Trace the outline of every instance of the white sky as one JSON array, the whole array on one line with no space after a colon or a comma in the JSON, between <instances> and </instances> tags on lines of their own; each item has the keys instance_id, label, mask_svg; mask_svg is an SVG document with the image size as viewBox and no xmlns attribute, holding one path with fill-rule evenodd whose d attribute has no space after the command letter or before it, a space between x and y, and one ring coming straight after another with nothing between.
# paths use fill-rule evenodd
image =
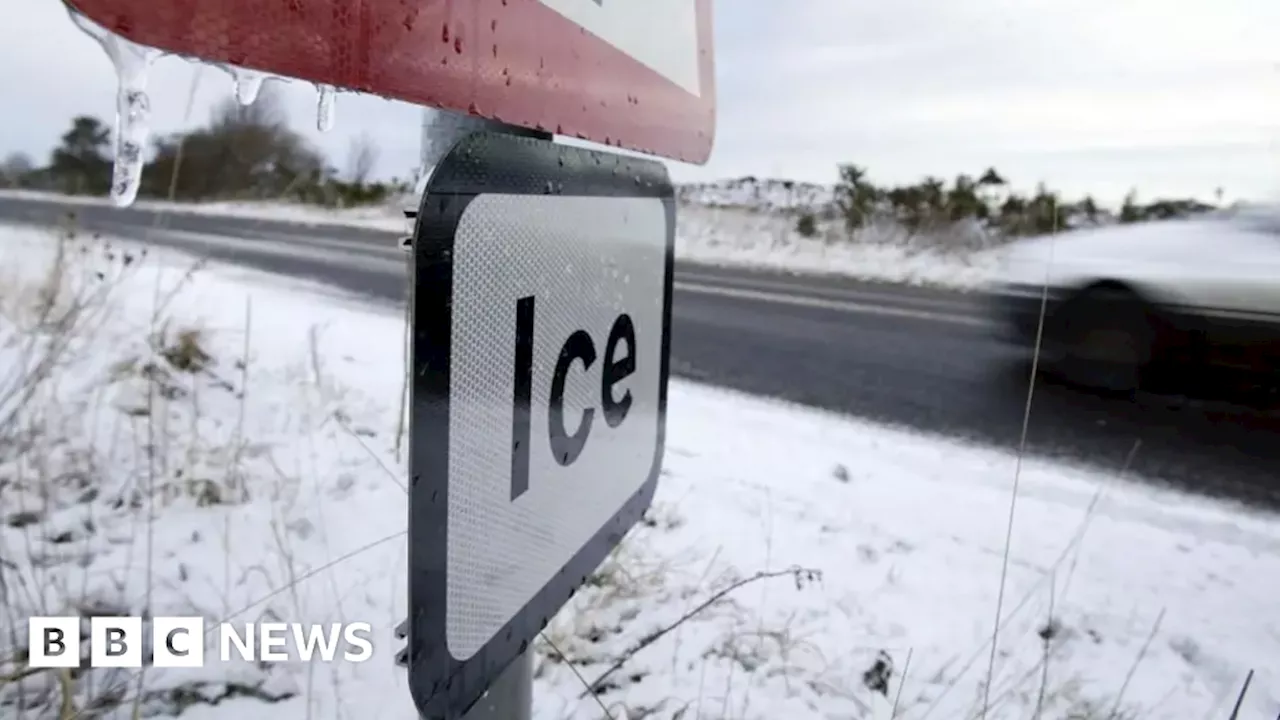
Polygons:
<instances>
[{"instance_id":1,"label":"white sky","mask_svg":"<svg viewBox=\"0 0 1280 720\"><path fill-rule=\"evenodd\" d=\"M837 162L852 161L868 167L878 182L906 182L930 174L948 177L994 165L1017 185L1028 188L1040 179L1073 195L1088 192L1113 202L1133 185L1143 194L1194 194L1209 200L1218 186L1231 198L1280 198L1280 1L1262 0L716 0L719 116L715 153L705 168L672 164L672 173L680 181L750 174L832 182ZM10 9L0 30L0 85L10 110L0 125L0 154L21 149L42 161L74 113L114 115L115 73L100 48L71 24L58 0L23 0L20 13ZM336 128L325 135L314 130L314 93L303 83L289 85L288 100L294 122L342 167L351 137L368 131L381 145L379 175L405 175L417 161L419 109L371 97L339 96ZM151 79L156 130L169 131L206 120L210 104L230 91L230 78L220 71L168 57L157 64ZM187 99L197 75L196 102L187 121Z\"/></svg>"}]
</instances>

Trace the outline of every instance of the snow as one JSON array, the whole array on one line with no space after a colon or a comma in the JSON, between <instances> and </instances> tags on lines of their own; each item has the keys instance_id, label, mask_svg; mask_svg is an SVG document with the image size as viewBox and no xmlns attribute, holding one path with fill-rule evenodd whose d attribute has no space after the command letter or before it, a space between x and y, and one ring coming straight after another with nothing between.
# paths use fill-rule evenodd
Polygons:
<instances>
[{"instance_id":1,"label":"snow","mask_svg":"<svg viewBox=\"0 0 1280 720\"><path fill-rule=\"evenodd\" d=\"M795 231L795 217L735 207L682 206L678 212L677 257L683 260L710 265L742 267L810 275L834 275L874 281L947 287L959 290L980 288L1000 272L1002 255L999 249L984 249L981 239L961 233L912 237L895 226L873 226L860 231L853 242L846 239L842 225L829 221L820 223L816 237L803 237Z\"/></svg>"},{"instance_id":2,"label":"snow","mask_svg":"<svg viewBox=\"0 0 1280 720\"><path fill-rule=\"evenodd\" d=\"M0 646L25 636L22 617L69 610L201 614L211 620L373 623L375 654L369 663L210 664L201 669L148 669L142 709L191 718L414 717L392 630L405 615L404 467L397 450L405 332L400 310L312 284L137 248L119 240L70 239L60 273L48 273L56 244L42 231L5 229L0 288L0 448L0 577L8 611L0 617ZM631 717L886 718L892 704L906 718L978 718L990 653L1016 459L1008 454L674 380L663 478L651 513L549 627L537 645L536 718L600 718L576 674L594 680L639 642L739 582L743 583L640 651L607 678L600 702ZM1280 620L1274 605L1280 569L1280 523L1272 516L1028 458L1021 467L988 718L1030 718L1043 688L1044 718L1148 717L1225 717L1249 669L1256 670L1241 718L1272 718L1280 704ZM57 699L54 675L42 672L21 681L27 702ZM133 676L101 668L79 684L99 694ZM17 684L0 682L0 706L10 715ZM0 678L12 673L12 651L0 647ZM18 382L43 367L54 368L43 384ZM888 675L884 695L869 690Z\"/></svg>"},{"instance_id":3,"label":"snow","mask_svg":"<svg viewBox=\"0 0 1280 720\"><path fill-rule=\"evenodd\" d=\"M843 229L832 221L820 221L817 236L808 239L796 232L796 217L761 208L687 202L678 209L677 258L707 265L755 268L797 274L833 275L875 281L938 286L962 290L978 289L995 276L1000 267L1000 253L974 231L911 238L898 227L873 227L861 232L851 241L845 237ZM261 219L311 225L337 225L404 234L410 228L403 215L406 200L382 205L336 210L301 204L253 202L214 202L202 204L138 201L136 208L214 216ZM75 204L103 204L101 198L64 196L30 191L0 190L0 198Z\"/></svg>"},{"instance_id":4,"label":"snow","mask_svg":"<svg viewBox=\"0 0 1280 720\"><path fill-rule=\"evenodd\" d=\"M687 204L715 207L729 207L748 208L766 211L807 210L819 212L833 205L835 197L834 186L786 180L743 177L734 179L681 185L677 189L678 199Z\"/></svg>"}]
</instances>

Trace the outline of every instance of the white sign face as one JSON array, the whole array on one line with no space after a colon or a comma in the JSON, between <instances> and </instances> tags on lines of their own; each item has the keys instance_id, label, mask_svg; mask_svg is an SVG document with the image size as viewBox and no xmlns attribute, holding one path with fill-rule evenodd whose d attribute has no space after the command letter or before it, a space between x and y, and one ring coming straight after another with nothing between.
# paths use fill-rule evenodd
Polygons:
<instances>
[{"instance_id":1,"label":"white sign face","mask_svg":"<svg viewBox=\"0 0 1280 720\"><path fill-rule=\"evenodd\" d=\"M446 636L449 654L462 662L480 651L591 539L652 476L660 444L664 317L668 222L662 198L480 194L467 207L458 223L453 248L447 511ZM518 412L521 395L528 398L528 415Z\"/></svg>"},{"instance_id":2,"label":"white sign face","mask_svg":"<svg viewBox=\"0 0 1280 720\"><path fill-rule=\"evenodd\" d=\"M695 0L538 0L543 4L696 96L701 96L697 14Z\"/></svg>"}]
</instances>

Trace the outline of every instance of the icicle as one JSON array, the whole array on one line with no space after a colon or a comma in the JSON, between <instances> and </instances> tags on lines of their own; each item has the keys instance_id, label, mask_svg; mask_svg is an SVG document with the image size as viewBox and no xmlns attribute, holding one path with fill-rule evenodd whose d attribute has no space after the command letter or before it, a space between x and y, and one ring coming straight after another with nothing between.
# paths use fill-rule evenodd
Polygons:
<instances>
[{"instance_id":1,"label":"icicle","mask_svg":"<svg viewBox=\"0 0 1280 720\"><path fill-rule=\"evenodd\" d=\"M226 70L230 73L234 81L234 92L237 102L242 106L250 106L256 101L264 82L268 78L266 74L251 70L232 66L226 66Z\"/></svg>"},{"instance_id":2,"label":"icicle","mask_svg":"<svg viewBox=\"0 0 1280 720\"><path fill-rule=\"evenodd\" d=\"M136 44L105 29L68 7L73 23L100 43L116 70L118 82L115 133L115 150L110 198L117 207L126 207L133 203L138 193L149 134L150 102L146 90L148 74L151 65L160 54L157 50Z\"/></svg>"},{"instance_id":3,"label":"icicle","mask_svg":"<svg viewBox=\"0 0 1280 720\"><path fill-rule=\"evenodd\" d=\"M336 91L331 85L318 85L317 87L319 94L317 108L317 128L322 132L328 132L334 126L335 100Z\"/></svg>"},{"instance_id":4,"label":"icicle","mask_svg":"<svg viewBox=\"0 0 1280 720\"><path fill-rule=\"evenodd\" d=\"M149 135L150 103L146 92L147 72L155 56L144 48L129 43L130 47L122 47L117 55L128 60L118 66L120 77L117 97L116 146L111 193L111 199L116 206L123 207L133 203L138 193ZM122 39L116 39L117 44L129 42Z\"/></svg>"}]
</instances>

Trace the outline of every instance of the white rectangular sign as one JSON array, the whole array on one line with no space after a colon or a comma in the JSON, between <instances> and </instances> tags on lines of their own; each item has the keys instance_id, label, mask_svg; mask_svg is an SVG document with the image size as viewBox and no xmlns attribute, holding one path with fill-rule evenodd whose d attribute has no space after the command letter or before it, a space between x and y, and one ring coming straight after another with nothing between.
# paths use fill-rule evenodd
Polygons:
<instances>
[{"instance_id":1,"label":"white rectangular sign","mask_svg":"<svg viewBox=\"0 0 1280 720\"><path fill-rule=\"evenodd\" d=\"M696 3L692 0L539 0L543 4L696 96L701 96L697 14Z\"/></svg>"},{"instance_id":2,"label":"white rectangular sign","mask_svg":"<svg viewBox=\"0 0 1280 720\"><path fill-rule=\"evenodd\" d=\"M462 660L474 654L572 558L617 510L649 480L658 440L658 399L661 383L666 211L661 199L481 195L471 203L459 223L455 242L448 508L448 641L451 654ZM521 380L528 383L531 411L524 439L513 439L513 395ZM518 335L532 336L532 352L522 364L516 346Z\"/></svg>"}]
</instances>

